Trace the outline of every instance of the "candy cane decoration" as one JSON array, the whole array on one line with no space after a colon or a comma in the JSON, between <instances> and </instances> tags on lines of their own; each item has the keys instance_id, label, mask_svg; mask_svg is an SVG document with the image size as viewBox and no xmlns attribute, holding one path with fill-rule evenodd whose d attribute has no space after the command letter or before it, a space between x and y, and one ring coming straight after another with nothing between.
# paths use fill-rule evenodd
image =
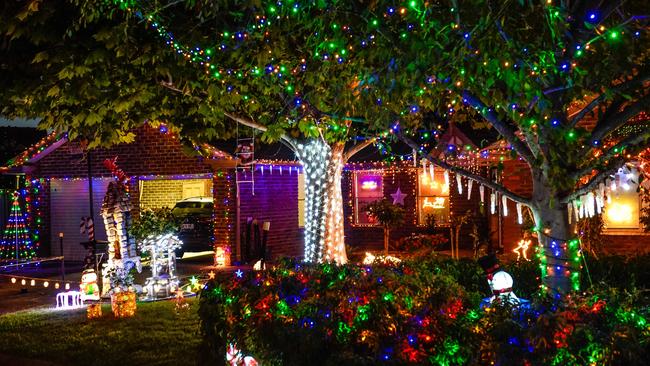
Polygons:
<instances>
[{"instance_id":1,"label":"candy cane decoration","mask_svg":"<svg viewBox=\"0 0 650 366\"><path fill-rule=\"evenodd\" d=\"M92 218L83 216L85 217L81 217L80 228L80 234L87 234L88 238L88 241L92 241L95 239L94 228L94 223L92 219Z\"/></svg>"}]
</instances>

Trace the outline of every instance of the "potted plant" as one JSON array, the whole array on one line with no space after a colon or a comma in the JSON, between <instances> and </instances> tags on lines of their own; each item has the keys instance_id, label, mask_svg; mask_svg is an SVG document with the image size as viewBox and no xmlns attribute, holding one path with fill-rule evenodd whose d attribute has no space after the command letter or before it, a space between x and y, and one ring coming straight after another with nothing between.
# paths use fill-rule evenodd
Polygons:
<instances>
[{"instance_id":1,"label":"potted plant","mask_svg":"<svg viewBox=\"0 0 650 366\"><path fill-rule=\"evenodd\" d=\"M405 211L400 205L396 205L386 199L382 199L371 203L366 206L366 209L368 213L379 221L383 227L384 233L384 249L385 255L388 255L390 228L403 222Z\"/></svg>"}]
</instances>

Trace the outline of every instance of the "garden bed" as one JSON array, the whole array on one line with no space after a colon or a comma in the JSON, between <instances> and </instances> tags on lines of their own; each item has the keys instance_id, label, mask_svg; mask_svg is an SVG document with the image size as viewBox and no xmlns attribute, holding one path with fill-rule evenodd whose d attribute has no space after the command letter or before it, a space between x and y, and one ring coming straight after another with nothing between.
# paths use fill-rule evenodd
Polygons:
<instances>
[{"instance_id":1,"label":"garden bed","mask_svg":"<svg viewBox=\"0 0 650 366\"><path fill-rule=\"evenodd\" d=\"M484 275L472 260L457 261L438 257L427 257L403 262L398 265L357 265L335 266L327 264L309 266L287 261L266 272L250 272L210 282L201 295L199 312L205 341L202 354L212 356L214 364L222 364L228 344L235 344L245 355L254 356L261 365L364 365L389 364L480 365L484 364L523 365L644 364L650 355L650 327L646 319L650 316L648 292L634 288L647 269L640 268L638 258L632 264L606 258L593 263L592 280L597 284L587 291L565 298L562 303L555 303L539 293L538 263L533 262L505 265L515 278L514 290L518 295L533 300L531 308L525 311L509 306L493 306L487 311L480 309L480 301L489 294ZM609 263L618 263L620 272L627 268L639 269L640 273L630 273L628 283L616 288L602 286L605 274L613 268Z\"/></svg>"}]
</instances>

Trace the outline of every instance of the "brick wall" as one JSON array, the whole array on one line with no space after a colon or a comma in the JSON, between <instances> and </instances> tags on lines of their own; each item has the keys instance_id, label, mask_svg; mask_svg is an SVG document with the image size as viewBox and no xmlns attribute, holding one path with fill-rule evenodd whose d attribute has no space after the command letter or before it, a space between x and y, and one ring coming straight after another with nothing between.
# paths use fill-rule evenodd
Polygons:
<instances>
[{"instance_id":1,"label":"brick wall","mask_svg":"<svg viewBox=\"0 0 650 366\"><path fill-rule=\"evenodd\" d=\"M236 231L237 209L237 196L235 180L235 173L234 169L224 169L215 171L213 178L214 216L214 221L213 225L215 246L222 246L226 251L230 251L230 261L236 260L236 242L237 236Z\"/></svg>"},{"instance_id":2,"label":"brick wall","mask_svg":"<svg viewBox=\"0 0 650 366\"><path fill-rule=\"evenodd\" d=\"M175 203L185 198L183 192L184 185L189 184L201 184L204 186L202 196L210 196L212 191L212 181L209 179L158 179L154 180L141 180L141 192L140 207L143 209L150 209L166 207L170 208L174 207Z\"/></svg>"},{"instance_id":3,"label":"brick wall","mask_svg":"<svg viewBox=\"0 0 650 366\"><path fill-rule=\"evenodd\" d=\"M110 172L103 165L103 160L118 157L117 165L130 176L165 175L200 174L211 173L211 168L199 157L189 156L183 152L182 146L175 135L171 133L163 133L147 124L133 130L136 135L134 142L129 144L123 143L107 148L98 148L90 151L92 176L110 176ZM88 166L83 154L84 149L78 141L69 141L37 162L37 168L33 175L39 177L86 177L88 173Z\"/></svg>"},{"instance_id":4,"label":"brick wall","mask_svg":"<svg viewBox=\"0 0 650 366\"><path fill-rule=\"evenodd\" d=\"M515 193L525 196L530 196L533 188L530 170L525 162L517 160L504 162L503 177L503 182L504 186ZM605 235L606 251L611 253L626 254L632 254L650 250L650 235L646 234L630 234L628 235ZM510 201L508 203L509 216L502 218L503 248L505 252L510 252L516 246L522 235L522 226L517 223L516 207L514 202ZM499 217L496 215L491 215L490 222L491 226L496 230ZM493 242L497 243L496 231L493 237Z\"/></svg>"},{"instance_id":5,"label":"brick wall","mask_svg":"<svg viewBox=\"0 0 650 366\"><path fill-rule=\"evenodd\" d=\"M251 217L258 220L258 222L270 221L270 230L268 236L267 247L271 254L275 258L283 256L302 257L304 248L303 229L299 227L298 197L298 171L297 167L274 165L271 172L270 166L264 166L264 171L262 175L261 166L257 166L254 173L254 192L252 183L239 183L239 194L240 210L239 219L241 231L245 228L247 218ZM240 180L248 180L250 176L249 170L246 177L240 172ZM282 175L279 171L282 166Z\"/></svg>"},{"instance_id":6,"label":"brick wall","mask_svg":"<svg viewBox=\"0 0 650 366\"><path fill-rule=\"evenodd\" d=\"M404 200L405 214L404 223L391 231L391 242L412 234L425 232L425 226L418 225L417 198L417 175L418 169L406 165L399 168L388 169L383 177L384 191L384 197L392 202L391 194L395 193L398 188L407 195ZM346 244L357 251L374 250L379 250L383 248L383 230L380 226L371 227L354 225L353 170L347 170L344 174L342 186L344 203L344 215L346 219L345 233L346 237ZM486 220L480 213L480 203L478 189L478 184L474 184L471 200L467 200L467 181L463 178L463 194L458 194L455 177L452 173L450 179L450 215L463 215L468 210L474 212L477 216L477 222ZM461 249L472 249L472 240L469 235L471 224L462 225L459 240ZM449 230L440 223L437 232L449 238ZM451 247L449 243L442 249Z\"/></svg>"},{"instance_id":7,"label":"brick wall","mask_svg":"<svg viewBox=\"0 0 650 366\"><path fill-rule=\"evenodd\" d=\"M492 242L494 245L498 245L498 226L501 220L502 248L504 252L509 253L515 248L522 237L523 231L523 227L517 221L516 203L508 199L507 208L508 216L504 217L498 214L490 215L490 223ZM502 180L503 184L508 190L528 198L532 192L532 179L529 166L525 162L518 160L510 160L503 163ZM489 189L486 189L486 198L489 197ZM489 200L488 204L489 211Z\"/></svg>"}]
</instances>

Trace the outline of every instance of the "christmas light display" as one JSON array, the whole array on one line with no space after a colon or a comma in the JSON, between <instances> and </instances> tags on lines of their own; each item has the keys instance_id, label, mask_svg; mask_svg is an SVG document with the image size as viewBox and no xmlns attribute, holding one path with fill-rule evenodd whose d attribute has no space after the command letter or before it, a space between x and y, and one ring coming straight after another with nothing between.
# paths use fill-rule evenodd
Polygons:
<instances>
[{"instance_id":1,"label":"christmas light display","mask_svg":"<svg viewBox=\"0 0 650 366\"><path fill-rule=\"evenodd\" d=\"M527 261L529 261L528 254L528 250L533 242L529 239L523 239L518 242L517 248L516 246L512 251L517 254L517 261L519 261L521 257L522 258Z\"/></svg>"},{"instance_id":2,"label":"christmas light display","mask_svg":"<svg viewBox=\"0 0 650 366\"><path fill-rule=\"evenodd\" d=\"M83 301L81 292L77 291L68 291L64 292L56 294L56 308L64 310L73 309L83 306Z\"/></svg>"},{"instance_id":3,"label":"christmas light display","mask_svg":"<svg viewBox=\"0 0 650 366\"><path fill-rule=\"evenodd\" d=\"M128 234L128 228L131 224L131 206L128 191L127 176L116 164L116 158L104 161L105 165L113 174L116 179L109 183L102 205L101 214L104 220L108 243L108 260L103 265L103 283L102 294L106 294L111 290L117 290L114 286L129 287L119 283L129 275L131 270L136 269L139 273L142 269L139 257L136 252L136 246L134 238ZM117 277L117 281L111 279L111 275ZM122 287L122 292L128 289Z\"/></svg>"},{"instance_id":4,"label":"christmas light display","mask_svg":"<svg viewBox=\"0 0 650 366\"><path fill-rule=\"evenodd\" d=\"M343 145L338 145L333 148L323 141L316 139L307 143L297 145L296 154L303 165L305 180L305 256L305 261L312 262L332 261L342 264L347 262L347 255L345 251L343 227L343 215L342 194L340 184L343 168Z\"/></svg>"},{"instance_id":5,"label":"christmas light display","mask_svg":"<svg viewBox=\"0 0 650 366\"><path fill-rule=\"evenodd\" d=\"M36 247L32 241L32 236L28 229L26 219L21 209L19 199L20 195L17 190L13 195L13 200L12 205L0 243L0 259L12 259L19 260L30 259L36 255Z\"/></svg>"},{"instance_id":6,"label":"christmas light display","mask_svg":"<svg viewBox=\"0 0 650 366\"><path fill-rule=\"evenodd\" d=\"M144 288L147 298L152 299L156 299L160 297L169 297L179 286L179 280L176 274L176 261L175 250L180 248L183 243L172 233L156 236L151 236L147 238L142 242L140 247L142 251L147 251L150 255L150 264L152 275L146 279Z\"/></svg>"}]
</instances>

